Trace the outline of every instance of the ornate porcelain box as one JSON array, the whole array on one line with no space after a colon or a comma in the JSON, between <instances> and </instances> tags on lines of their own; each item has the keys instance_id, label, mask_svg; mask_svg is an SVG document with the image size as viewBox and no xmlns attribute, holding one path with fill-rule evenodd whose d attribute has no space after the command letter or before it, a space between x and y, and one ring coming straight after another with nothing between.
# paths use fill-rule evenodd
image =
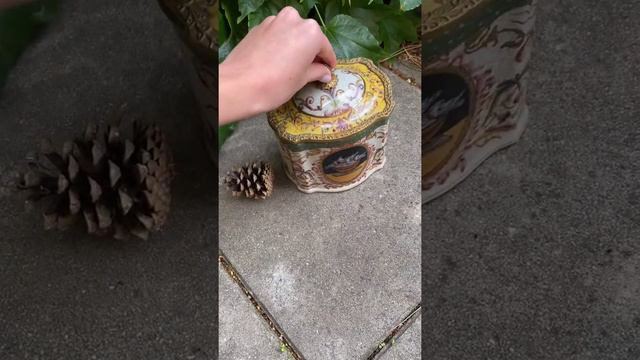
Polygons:
<instances>
[{"instance_id":1,"label":"ornate porcelain box","mask_svg":"<svg viewBox=\"0 0 640 360\"><path fill-rule=\"evenodd\" d=\"M423 3L422 30L423 73L422 80L422 176L423 202L427 202L452 188L467 176L488 157L496 151L517 141L524 130L528 117L528 110L526 102L527 64L530 56L535 10L535 0L427 0Z\"/></svg>"},{"instance_id":2,"label":"ornate porcelain box","mask_svg":"<svg viewBox=\"0 0 640 360\"><path fill-rule=\"evenodd\" d=\"M302 89L288 102L268 115L269 123L278 137L285 172L300 190L307 193L318 192L335 192L347 190L365 181L367 177L384 166L386 158L384 152L388 130L388 118L394 106L389 78L368 59L357 58L349 60L339 60L333 72L333 79L328 83L310 83Z\"/></svg>"},{"instance_id":3,"label":"ornate porcelain box","mask_svg":"<svg viewBox=\"0 0 640 360\"><path fill-rule=\"evenodd\" d=\"M182 41L184 58L186 62L191 85L197 101L202 122L205 145L211 160L216 164L218 155L217 146L218 138L217 134L218 124L218 23L219 4L217 0L158 0L160 7L171 21Z\"/></svg>"}]
</instances>

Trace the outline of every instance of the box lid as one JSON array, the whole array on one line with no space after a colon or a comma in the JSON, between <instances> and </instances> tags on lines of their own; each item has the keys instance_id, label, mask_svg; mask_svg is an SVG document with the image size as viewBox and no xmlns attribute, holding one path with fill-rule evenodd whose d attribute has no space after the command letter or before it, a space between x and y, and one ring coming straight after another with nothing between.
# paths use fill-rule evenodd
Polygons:
<instances>
[{"instance_id":1,"label":"box lid","mask_svg":"<svg viewBox=\"0 0 640 360\"><path fill-rule=\"evenodd\" d=\"M444 1L438 0L427 0L423 2L421 31L423 44L422 49L422 60L424 65L452 50L461 44L466 43L472 44L482 31L489 31L489 25L507 11L532 4L534 0L448 0Z\"/></svg>"},{"instance_id":2,"label":"box lid","mask_svg":"<svg viewBox=\"0 0 640 360\"><path fill-rule=\"evenodd\" d=\"M206 61L217 61L218 57L218 27L219 7L218 0L205 0L201 1L185 0L158 0L161 8L169 19L173 22L179 34L188 46L200 57Z\"/></svg>"},{"instance_id":3,"label":"box lid","mask_svg":"<svg viewBox=\"0 0 640 360\"><path fill-rule=\"evenodd\" d=\"M361 132L379 120L388 117L394 106L391 85L388 77L369 60L361 57L347 60L339 60L332 72L333 78L329 83L312 82L303 87L290 101L268 114L269 123L280 139L295 143L306 142L319 142L339 140Z\"/></svg>"}]
</instances>

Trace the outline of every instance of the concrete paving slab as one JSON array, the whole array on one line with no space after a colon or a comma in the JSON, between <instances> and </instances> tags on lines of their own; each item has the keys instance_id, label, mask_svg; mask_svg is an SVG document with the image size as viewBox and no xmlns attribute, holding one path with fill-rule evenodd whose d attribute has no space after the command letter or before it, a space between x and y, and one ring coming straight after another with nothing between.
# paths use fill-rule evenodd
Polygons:
<instances>
[{"instance_id":1,"label":"concrete paving slab","mask_svg":"<svg viewBox=\"0 0 640 360\"><path fill-rule=\"evenodd\" d=\"M422 80L421 72L421 68L416 66L414 64L407 61L398 59L397 61L390 63L385 63L384 66L395 73L397 75L418 88L421 88Z\"/></svg>"},{"instance_id":2,"label":"concrete paving slab","mask_svg":"<svg viewBox=\"0 0 640 360\"><path fill-rule=\"evenodd\" d=\"M490 159L454 191L423 207L424 269L423 357L430 359L514 359L629 360L640 359L640 188L640 126L640 70L639 64L640 3L633 1L606 2L591 0L539 1L536 47L531 65L530 104L532 113L529 126L520 142Z\"/></svg>"},{"instance_id":3,"label":"concrete paving slab","mask_svg":"<svg viewBox=\"0 0 640 360\"><path fill-rule=\"evenodd\" d=\"M218 360L233 360L237 359L250 360L287 360L287 354L280 351L280 344L278 339L269 329L258 315L237 285L231 279L221 266L218 267L219 275L219 355Z\"/></svg>"},{"instance_id":4,"label":"concrete paving slab","mask_svg":"<svg viewBox=\"0 0 640 360\"><path fill-rule=\"evenodd\" d=\"M195 102L189 88L187 74L181 60L179 43L168 21L154 2L108 1L70 1L60 1L60 14L20 59L0 97L0 359L212 359L216 353L217 323L216 228L214 219L217 211L215 186L216 176L201 145L201 134ZM117 243L84 235L82 230L60 233L43 231L41 213L24 205L23 194L14 193L11 176L42 137L48 137L58 144L79 132L88 120L108 120L124 102L133 113L160 123L167 133L176 158L177 174L173 189L172 213L165 229L146 242Z\"/></svg>"},{"instance_id":5,"label":"concrete paving slab","mask_svg":"<svg viewBox=\"0 0 640 360\"><path fill-rule=\"evenodd\" d=\"M258 158L272 162L276 170L277 182L273 196L264 202L235 199L221 187L220 194L220 247L307 359L360 359L382 334L420 299L420 178L419 174L420 132L420 98L418 89L390 73L398 103L390 121L390 139L387 146L388 164L361 185L346 192L330 194L303 194L283 174L275 135L269 127L265 116L243 122L222 149L220 160L222 172L236 165Z\"/></svg>"},{"instance_id":6,"label":"concrete paving slab","mask_svg":"<svg viewBox=\"0 0 640 360\"><path fill-rule=\"evenodd\" d=\"M381 360L417 360L422 359L421 354L421 319L419 316L414 323L406 330L406 332L395 341L390 349L382 356Z\"/></svg>"}]
</instances>

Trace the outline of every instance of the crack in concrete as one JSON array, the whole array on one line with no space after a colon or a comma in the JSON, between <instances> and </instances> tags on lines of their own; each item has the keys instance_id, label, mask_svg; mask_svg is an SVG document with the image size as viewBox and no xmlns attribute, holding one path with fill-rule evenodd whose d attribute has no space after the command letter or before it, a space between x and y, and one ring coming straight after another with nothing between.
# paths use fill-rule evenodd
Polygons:
<instances>
[{"instance_id":1,"label":"crack in concrete","mask_svg":"<svg viewBox=\"0 0 640 360\"><path fill-rule=\"evenodd\" d=\"M243 279L221 250L219 250L219 262L231 279L238 285L245 296L252 305L258 314L265 322L271 331L274 333L281 343L281 349L286 352L295 360L305 360L299 350L295 347L290 339L261 302L257 298Z\"/></svg>"},{"instance_id":2,"label":"crack in concrete","mask_svg":"<svg viewBox=\"0 0 640 360\"><path fill-rule=\"evenodd\" d=\"M221 250L219 250L219 262L225 271L241 290L245 296L252 305L257 313L279 340L281 343L281 349L286 352L295 360L305 360L305 359L275 319L258 299L238 272ZM384 339L376 344L375 347L366 358L366 360L375 360L380 358L410 326L414 323L421 311L421 304L418 303L392 328Z\"/></svg>"},{"instance_id":3,"label":"crack in concrete","mask_svg":"<svg viewBox=\"0 0 640 360\"><path fill-rule=\"evenodd\" d=\"M385 68L392 72L397 76L412 86L420 90L421 90L421 81L416 79L412 76L398 67L394 66L387 62L380 64ZM406 65L409 66L411 65Z\"/></svg>"},{"instance_id":4,"label":"crack in concrete","mask_svg":"<svg viewBox=\"0 0 640 360\"><path fill-rule=\"evenodd\" d=\"M366 358L366 360L373 360L378 359L389 349L390 349L395 342L414 322L417 318L421 311L421 304L419 303L413 307L410 312L401 319L391 330L383 340L377 343L375 348Z\"/></svg>"}]
</instances>

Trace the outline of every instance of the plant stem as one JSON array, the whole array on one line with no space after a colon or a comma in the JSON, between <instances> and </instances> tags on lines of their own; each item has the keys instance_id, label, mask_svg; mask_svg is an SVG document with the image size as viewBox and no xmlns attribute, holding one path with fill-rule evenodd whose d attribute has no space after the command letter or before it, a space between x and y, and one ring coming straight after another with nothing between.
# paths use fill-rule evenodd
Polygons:
<instances>
[{"instance_id":1,"label":"plant stem","mask_svg":"<svg viewBox=\"0 0 640 360\"><path fill-rule=\"evenodd\" d=\"M391 59L403 53L403 52L408 54L406 55L410 55L411 54L407 51L410 49L412 50L417 48L421 45L411 44L408 45L401 45L400 49L399 49L391 54L386 58L383 59L379 62L383 62Z\"/></svg>"},{"instance_id":2,"label":"plant stem","mask_svg":"<svg viewBox=\"0 0 640 360\"><path fill-rule=\"evenodd\" d=\"M317 4L314 4L314 7L321 24L324 29L326 29L326 25L325 24L321 14L317 6Z\"/></svg>"},{"instance_id":3,"label":"plant stem","mask_svg":"<svg viewBox=\"0 0 640 360\"><path fill-rule=\"evenodd\" d=\"M380 62L384 62L389 60L403 53L404 51L404 49L400 49L393 53L389 56L388 57L381 60Z\"/></svg>"}]
</instances>

